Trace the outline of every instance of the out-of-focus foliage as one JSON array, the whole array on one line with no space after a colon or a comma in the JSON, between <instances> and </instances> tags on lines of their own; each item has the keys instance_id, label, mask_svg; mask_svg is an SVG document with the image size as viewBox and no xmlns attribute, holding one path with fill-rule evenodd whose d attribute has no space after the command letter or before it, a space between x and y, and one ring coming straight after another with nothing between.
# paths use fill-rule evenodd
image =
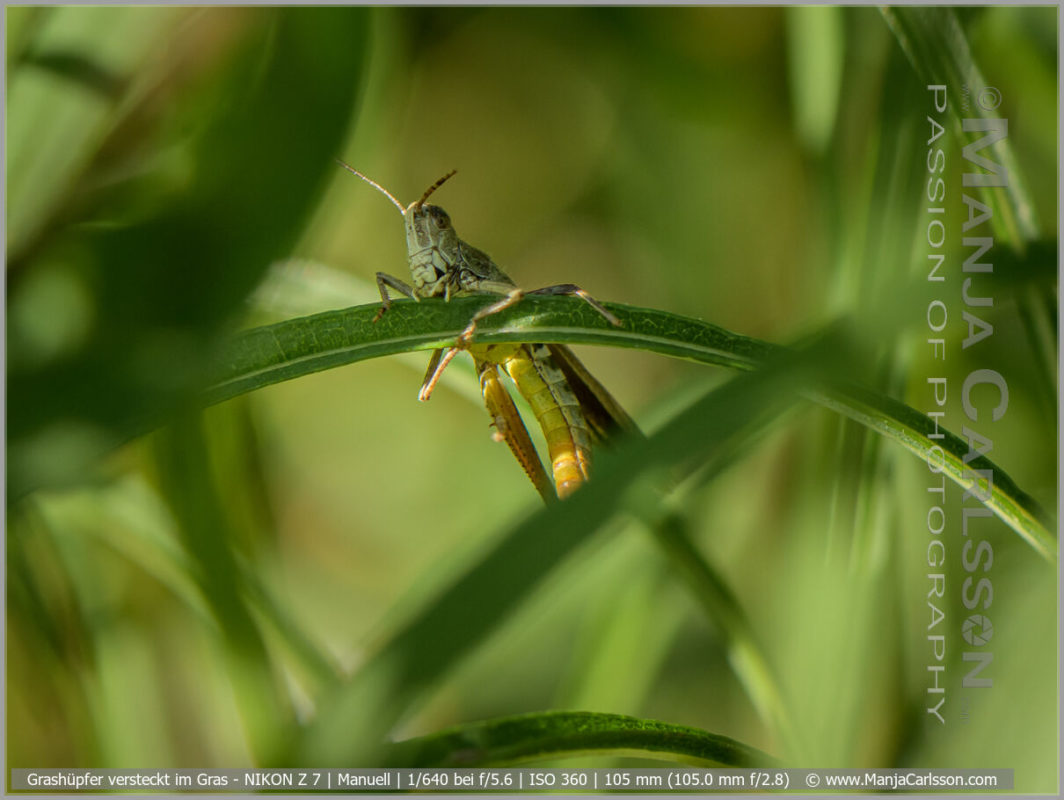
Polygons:
<instances>
[{"instance_id":1,"label":"out-of-focus foliage","mask_svg":"<svg viewBox=\"0 0 1064 800\"><path fill-rule=\"evenodd\" d=\"M992 585L992 689L963 688L965 561L960 489L945 495L945 661L935 662L928 634L929 470L907 452L826 411L798 405L783 416L739 423L672 500L695 549L685 563L710 565L692 584L659 536L641 484L615 500L628 511L556 560L528 558L528 593L479 640L448 616L448 662L398 688L387 655L400 652L409 671L436 597L471 614L496 594L487 566L510 546L539 499L490 432L467 369L457 361L428 406L415 400L424 359L380 359L319 373L195 411L219 344L237 326L374 300L373 272L405 273L403 226L388 200L334 165L340 156L408 202L452 167L459 171L436 195L464 239L485 250L524 287L574 281L601 299L673 311L771 342L792 342L844 318L870 388L930 411L929 377L949 379L945 427L962 432L961 382L975 369L997 369L1009 381L1009 413L978 431L994 440L990 457L1050 511L1056 508L1055 275L985 275L993 337L964 350L962 148L959 121L984 86L953 86L949 113L936 114L922 72L936 66L923 52L947 31L949 64L999 89L1009 154L1033 222L994 230L996 249L1023 252L1028 239L1055 240L1057 151L1056 9L998 7L914 18L862 8L251 9L7 8L7 415L8 761L13 766L229 766L366 751L357 734L383 726L394 739L427 734L461 723L558 708L659 719L728 736L794 763L833 766L1013 766L1019 792L1056 790L1056 572L996 519L968 538L993 545ZM594 348L580 356L649 432L664 428L729 374L645 353ZM902 288L927 274L929 114L945 125L946 361L928 348L924 308L901 307ZM403 701L375 720L347 720L335 710L360 695ZM946 725L927 715L929 666L942 663ZM916 318L903 334L877 335L876 319ZM1016 198L994 192L994 208L1016 209Z\"/></svg>"}]
</instances>

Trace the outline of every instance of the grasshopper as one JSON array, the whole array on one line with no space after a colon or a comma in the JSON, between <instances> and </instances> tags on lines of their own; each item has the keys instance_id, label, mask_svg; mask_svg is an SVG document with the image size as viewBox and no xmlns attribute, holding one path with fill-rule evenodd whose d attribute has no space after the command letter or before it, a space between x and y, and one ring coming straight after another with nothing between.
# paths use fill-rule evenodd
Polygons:
<instances>
[{"instance_id":1,"label":"grasshopper","mask_svg":"<svg viewBox=\"0 0 1064 800\"><path fill-rule=\"evenodd\" d=\"M589 294L573 284L556 285L530 291L521 290L484 252L459 239L448 214L438 206L425 204L429 197L456 173L452 170L430 186L418 200L405 207L388 190L342 161L337 163L381 192L398 208L404 219L412 285L381 271L375 277L383 301L374 322L388 310L392 302L389 289L419 302L422 298L476 295L501 295L501 299L476 312L452 348L434 350L418 398L428 400L444 369L459 351L466 350L472 355L485 403L495 429L494 439L506 442L545 502L567 497L590 477L592 442L604 441L612 433L637 430L633 421L568 348L559 344L472 344L477 322L515 304L525 295L569 295L581 298L613 325L620 326L620 321ZM529 404L543 432L551 464L551 476L547 474L510 395L500 381L499 368L505 371Z\"/></svg>"}]
</instances>

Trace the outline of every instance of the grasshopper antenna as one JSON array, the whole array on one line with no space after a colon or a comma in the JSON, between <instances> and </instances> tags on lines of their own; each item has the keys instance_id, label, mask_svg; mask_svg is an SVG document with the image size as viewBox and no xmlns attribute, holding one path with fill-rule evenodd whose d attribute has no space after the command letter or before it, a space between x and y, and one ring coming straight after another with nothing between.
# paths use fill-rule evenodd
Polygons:
<instances>
[{"instance_id":1,"label":"grasshopper antenna","mask_svg":"<svg viewBox=\"0 0 1064 800\"><path fill-rule=\"evenodd\" d=\"M450 178L456 174L457 170L452 170L439 179L427 189L421 198L416 204L420 207L428 199L430 195L446 182Z\"/></svg>"},{"instance_id":2,"label":"grasshopper antenna","mask_svg":"<svg viewBox=\"0 0 1064 800\"><path fill-rule=\"evenodd\" d=\"M400 211L405 217L405 210L402 204L389 192L376 182L339 159L334 159L339 165L375 188L387 197ZM436 184L443 183L443 179ZM426 193L427 196L432 190ZM434 186L433 190L438 187Z\"/></svg>"}]
</instances>

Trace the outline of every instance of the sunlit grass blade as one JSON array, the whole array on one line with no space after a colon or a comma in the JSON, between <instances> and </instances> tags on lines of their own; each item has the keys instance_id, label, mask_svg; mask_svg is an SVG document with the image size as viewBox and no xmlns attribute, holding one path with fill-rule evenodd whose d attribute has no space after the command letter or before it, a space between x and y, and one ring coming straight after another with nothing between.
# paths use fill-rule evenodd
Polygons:
<instances>
[{"instance_id":1,"label":"sunlit grass blade","mask_svg":"<svg viewBox=\"0 0 1064 800\"><path fill-rule=\"evenodd\" d=\"M831 138L839 101L845 43L844 28L844 11L841 7L823 6L793 6L786 9L787 52L789 61L790 93L795 116L795 126L802 143L813 152L819 154L826 148Z\"/></svg>"},{"instance_id":2,"label":"sunlit grass blade","mask_svg":"<svg viewBox=\"0 0 1064 800\"><path fill-rule=\"evenodd\" d=\"M701 766L734 767L776 766L775 759L756 749L727 737L686 726L613 714L559 711L529 714L461 725L427 736L401 742L385 751L383 763L391 767L447 768L509 765L545 759L589 755L655 758Z\"/></svg>"}]
</instances>

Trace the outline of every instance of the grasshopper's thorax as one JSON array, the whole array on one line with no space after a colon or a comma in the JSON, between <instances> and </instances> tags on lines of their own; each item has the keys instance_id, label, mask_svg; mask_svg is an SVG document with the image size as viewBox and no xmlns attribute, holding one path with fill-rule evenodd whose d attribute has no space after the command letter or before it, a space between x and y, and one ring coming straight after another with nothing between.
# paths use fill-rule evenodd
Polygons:
<instances>
[{"instance_id":1,"label":"grasshopper's thorax","mask_svg":"<svg viewBox=\"0 0 1064 800\"><path fill-rule=\"evenodd\" d=\"M459 263L461 256L461 244L448 215L442 208L417 202L410 205L404 213L409 263L413 284L419 297L448 296L457 286Z\"/></svg>"}]
</instances>

